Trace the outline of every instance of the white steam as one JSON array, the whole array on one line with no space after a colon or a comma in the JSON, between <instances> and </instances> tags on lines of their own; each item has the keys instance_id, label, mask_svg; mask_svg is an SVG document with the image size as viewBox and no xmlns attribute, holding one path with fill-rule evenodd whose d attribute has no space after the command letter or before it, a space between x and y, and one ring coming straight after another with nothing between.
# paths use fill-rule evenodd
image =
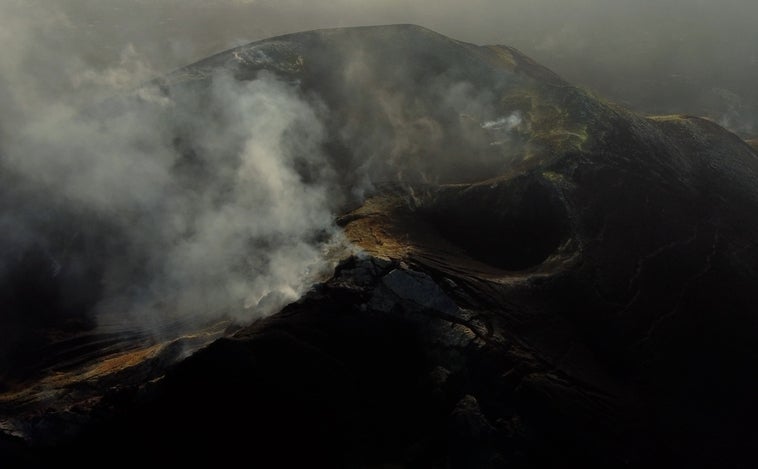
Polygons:
<instances>
[{"instance_id":1,"label":"white steam","mask_svg":"<svg viewBox=\"0 0 758 469\"><path fill-rule=\"evenodd\" d=\"M222 72L211 78L208 92L168 97L147 86L128 96L98 105L95 111L59 102L43 108L25 108L26 122L2 143L2 166L41 194L114 229L119 241L107 252L102 275L104 294L95 309L103 315L156 330L158 326L181 316L181 321L204 320L225 316L245 321L272 312L300 296L328 265L323 251L340 242L329 197L333 176L320 147L325 133L314 109L299 96L296 88L264 73L253 81L241 82ZM106 86L119 90L134 73L144 71L133 50L126 51L122 67L99 72L85 70L77 74L77 86ZM15 233L32 233L32 213L18 212L14 220ZM66 266L66 250L48 250L51 265ZM67 226L64 235L74 238L81 232L100 228ZM308 168L313 180L303 181L302 167ZM11 190L10 197L25 197ZM46 233L34 233L33 237L44 238ZM72 220L60 219L64 226Z\"/></svg>"},{"instance_id":2,"label":"white steam","mask_svg":"<svg viewBox=\"0 0 758 469\"><path fill-rule=\"evenodd\" d=\"M328 197L329 166L319 148L324 131L312 109L297 97L293 89L268 75L246 84L221 74L213 80L212 97L218 103L229 125L222 136L203 135L200 147L226 146L225 139L234 142L239 136L243 139L237 162L224 170L227 193L221 201L213 201L214 193L206 194L198 200L193 192L179 203L193 204L193 216L179 221L182 233L188 229L194 234L180 240L170 251L162 278L173 289L191 287L192 295L183 294L177 309L187 312L194 305L206 303L204 310L212 309L230 301L234 304L240 301L248 308L265 307L267 313L281 304L264 304L277 297L290 301L297 298L307 285L308 271L319 266L323 259L316 237L334 234L333 218ZM305 163L322 170L318 183L305 184L294 165ZM220 291L205 291L215 283L220 287ZM217 147L214 151L226 151Z\"/></svg>"},{"instance_id":3,"label":"white steam","mask_svg":"<svg viewBox=\"0 0 758 469\"><path fill-rule=\"evenodd\" d=\"M496 139L489 144L492 146L498 146L506 144L510 141L510 134L516 129L520 127L524 124L524 120L521 111L516 111L508 115L494 120L482 122L481 128L493 135Z\"/></svg>"},{"instance_id":4,"label":"white steam","mask_svg":"<svg viewBox=\"0 0 758 469\"><path fill-rule=\"evenodd\" d=\"M501 130L510 131L519 126L523 123L523 119L521 113L517 111L513 113L508 116L499 118L495 120L489 121L484 122L481 126L484 130L494 130L492 131Z\"/></svg>"}]
</instances>

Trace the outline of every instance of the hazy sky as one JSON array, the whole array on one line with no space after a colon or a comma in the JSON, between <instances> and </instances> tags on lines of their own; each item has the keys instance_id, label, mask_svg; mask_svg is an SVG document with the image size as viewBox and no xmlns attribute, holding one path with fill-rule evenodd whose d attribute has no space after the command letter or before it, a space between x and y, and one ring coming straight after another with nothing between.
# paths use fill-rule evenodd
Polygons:
<instances>
[{"instance_id":1,"label":"hazy sky","mask_svg":"<svg viewBox=\"0 0 758 469\"><path fill-rule=\"evenodd\" d=\"M758 3L754 0L505 0L340 0L322 1L286 0L0 0L0 35L4 40L4 55L23 47L24 67L34 66L35 54L47 63L45 73L71 78L72 68L130 67L136 79L176 68L237 44L285 33L317 28L392 23L416 23L458 39L476 43L499 43L515 46L577 84L590 87L611 98L649 113L681 111L711 115L739 131L755 132L758 109L758 92L753 84L758 82ZM88 77L73 78L75 85ZM89 76L90 82L103 77Z\"/></svg>"}]
</instances>

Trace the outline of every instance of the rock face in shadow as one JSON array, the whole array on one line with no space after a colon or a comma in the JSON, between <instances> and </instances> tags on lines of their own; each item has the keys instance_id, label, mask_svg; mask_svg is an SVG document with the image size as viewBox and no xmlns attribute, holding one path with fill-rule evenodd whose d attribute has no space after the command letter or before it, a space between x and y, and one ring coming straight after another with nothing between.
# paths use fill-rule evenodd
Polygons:
<instances>
[{"instance_id":1,"label":"rock face in shadow","mask_svg":"<svg viewBox=\"0 0 758 469\"><path fill-rule=\"evenodd\" d=\"M560 197L560 193L548 184L525 177L510 181L499 188L489 185L469 186L465 190L449 189L435 194L436 200L423 206L419 211L420 216L427 218L432 226L450 243L461 247L473 258L494 267L509 271L521 271L541 264L570 238L570 221L567 209Z\"/></svg>"},{"instance_id":2,"label":"rock face in shadow","mask_svg":"<svg viewBox=\"0 0 758 469\"><path fill-rule=\"evenodd\" d=\"M143 459L236 461L240 454L263 466L392 467L650 467L655 465L744 467L758 442L756 429L758 376L758 288L758 156L744 141L709 121L689 116L641 117L576 89L511 48L466 45L413 26L397 26L302 33L260 42L213 57L166 78L164 87L200 87L216 68L229 67L243 81L265 69L294 81L330 108L327 147L343 165L346 185L365 163L381 174L403 173L338 220L350 240L363 250L341 263L331 278L276 314L218 341L167 370L162 380L117 387L84 413L100 416L64 445L15 452L33 462L89 459L95 446L134 463ZM473 122L459 107L440 104L439 97L453 91L440 83L468 83L466 98L486 103ZM400 121L417 125L409 135L389 112L377 112L387 100L400 102L407 113ZM362 150L388 155L387 160L355 160Z\"/></svg>"}]
</instances>

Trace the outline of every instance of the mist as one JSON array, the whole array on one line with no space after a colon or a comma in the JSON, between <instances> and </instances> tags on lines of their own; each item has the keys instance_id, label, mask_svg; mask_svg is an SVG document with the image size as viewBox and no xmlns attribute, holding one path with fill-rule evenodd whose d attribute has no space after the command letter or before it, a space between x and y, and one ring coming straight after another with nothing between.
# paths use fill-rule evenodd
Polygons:
<instances>
[{"instance_id":1,"label":"mist","mask_svg":"<svg viewBox=\"0 0 758 469\"><path fill-rule=\"evenodd\" d=\"M12 311L0 319L5 340L0 359L41 323L70 328L110 325L139 326L160 335L177 323L194 324L225 318L244 323L273 312L297 298L334 265L332 252L348 249L333 222L336 216L368 195L376 183L413 183L476 177L470 172L502 163L529 124L517 109L496 109L488 92L477 91L460 76L435 77L426 87L398 92L382 87L377 65L359 49L348 51L345 63L322 64L342 72L331 96L315 97L296 83L267 72L242 81L230 70L207 77L202 91L189 86L167 93L154 79L211 54L266 37L316 28L413 22L466 42L513 45L570 80L643 113L685 112L709 117L748 137L758 126L756 30L748 19L758 17L758 6L744 0L720 3L672 1L654 2L567 1L383 2L340 1L317 4L294 1L195 0L125 1L63 0L4 1L0 6L0 38L5 46L0 58L0 243L0 295ZM373 120L366 122L339 114L333 104L347 101ZM419 109L415 95L439 104L433 109ZM39 318L22 314L29 310L41 311ZM460 154L470 155L465 166L457 160Z\"/></svg>"},{"instance_id":2,"label":"mist","mask_svg":"<svg viewBox=\"0 0 758 469\"><path fill-rule=\"evenodd\" d=\"M7 291L4 335L11 335L17 326L22 340L25 325L31 328L40 323L70 327L72 321L87 321L112 329L142 328L159 336L171 335L212 320L225 318L246 322L274 311L293 300L329 269L328 250L342 245L332 222L334 205L326 198L330 188L329 167L318 147L323 131L312 109L287 85L268 75L244 84L223 74L213 77L208 95L149 99L149 90L110 103L117 111L99 110L94 114L62 107L49 111L4 142L3 149L2 282ZM297 163L321 167L318 183L304 183L294 169ZM191 154L181 150L188 146L206 151ZM7 317L15 311L26 317Z\"/></svg>"},{"instance_id":3,"label":"mist","mask_svg":"<svg viewBox=\"0 0 758 469\"><path fill-rule=\"evenodd\" d=\"M26 49L26 71L47 72L47 89L70 89L88 78L69 79L74 70L131 70L133 78L161 74L233 46L275 35L320 28L412 22L460 40L481 44L502 44L513 46L575 83L638 111L651 114L686 113L706 116L745 136L757 134L758 92L753 85L758 79L758 30L753 22L758 15L758 4L749 0L726 0L722 2L699 0L626 1L622 0L477 0L473 2L380 0L337 0L316 3L297 0L163 0L149 1L39 0L21 1L3 0L4 61ZM36 73L38 80L46 74Z\"/></svg>"},{"instance_id":4,"label":"mist","mask_svg":"<svg viewBox=\"0 0 758 469\"><path fill-rule=\"evenodd\" d=\"M334 224L336 204L328 195L335 181L321 147L324 131L316 110L293 86L263 72L255 80L239 81L221 69L202 91L187 90L168 96L146 81L156 73L131 43L120 51L116 62L99 67L89 62L76 41L60 41L56 34L76 29L62 12L18 4L3 5L12 52L2 58L2 115L0 119L0 299L3 303L0 375L25 351L45 343L44 328L75 331L81 329L144 330L158 337L171 337L214 320L230 320L244 323L273 312L297 298L332 267L330 251L346 248ZM310 181L304 181L301 168L313 168Z\"/></svg>"}]
</instances>

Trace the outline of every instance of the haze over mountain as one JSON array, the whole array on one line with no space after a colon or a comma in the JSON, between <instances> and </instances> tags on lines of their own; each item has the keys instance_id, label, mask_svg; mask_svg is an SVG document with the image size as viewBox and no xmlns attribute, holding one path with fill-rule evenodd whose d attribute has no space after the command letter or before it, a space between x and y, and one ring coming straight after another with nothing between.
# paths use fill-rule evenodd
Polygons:
<instances>
[{"instance_id":1,"label":"haze over mountain","mask_svg":"<svg viewBox=\"0 0 758 469\"><path fill-rule=\"evenodd\" d=\"M710 120L684 115L644 117L575 86L512 47L470 45L413 24L313 31L271 38L225 51L156 79L127 93L82 109L74 97L42 112L12 94L18 116L2 140L2 258L3 392L0 396L0 448L28 464L103 464L99 454L119 455L119 462L159 461L237 461L241 450L258 465L396 467L738 466L751 457L755 442L758 321L755 314L758 255L758 156L748 143Z\"/></svg>"},{"instance_id":2,"label":"haze over mountain","mask_svg":"<svg viewBox=\"0 0 758 469\"><path fill-rule=\"evenodd\" d=\"M643 113L685 112L709 117L748 135L757 133L758 98L753 84L758 81L757 32L754 24L758 7L752 0L661 0L657 1L591 0L477 0L472 2L384 0L334 0L316 3L299 0L165 0L124 2L117 0L6 0L0 7L5 50L0 62L3 78L32 88L36 82L55 96L74 87L86 96L111 85L130 86L232 46L293 31L344 26L414 22L459 39L477 43L512 45L554 70L573 83L595 89L603 95Z\"/></svg>"}]
</instances>

